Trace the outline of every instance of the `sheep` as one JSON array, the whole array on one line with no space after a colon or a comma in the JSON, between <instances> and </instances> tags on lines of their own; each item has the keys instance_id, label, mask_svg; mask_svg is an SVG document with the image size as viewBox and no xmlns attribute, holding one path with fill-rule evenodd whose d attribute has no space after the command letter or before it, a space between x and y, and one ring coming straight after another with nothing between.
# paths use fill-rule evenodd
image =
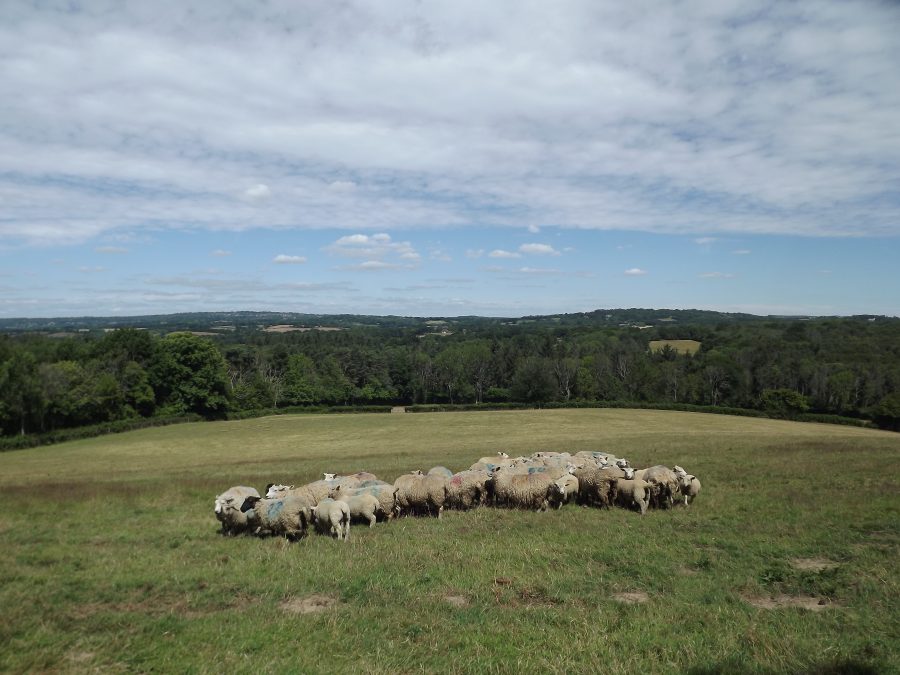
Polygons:
<instances>
[{"instance_id":1,"label":"sheep","mask_svg":"<svg viewBox=\"0 0 900 675\"><path fill-rule=\"evenodd\" d=\"M336 500L340 500L349 502L350 498L365 494L373 496L378 501L379 506L376 512L376 516L380 515L383 519L388 520L394 517L396 506L396 488L392 485L386 484L355 488L348 488L343 486L339 486L330 492L329 497Z\"/></svg>"},{"instance_id":2,"label":"sheep","mask_svg":"<svg viewBox=\"0 0 900 675\"><path fill-rule=\"evenodd\" d=\"M437 466L430 469L427 473L427 475L432 475L441 477L449 479L453 477L453 472L445 467L441 466Z\"/></svg>"},{"instance_id":3,"label":"sheep","mask_svg":"<svg viewBox=\"0 0 900 675\"><path fill-rule=\"evenodd\" d=\"M326 498L331 490L337 487L338 483L346 484L344 479L326 480L323 479L309 483L298 488L291 485L279 485L271 484L267 487L266 498L275 498L292 494L298 494L311 495L313 502L316 503L322 499ZM355 487L359 482L351 480L346 482L348 487Z\"/></svg>"},{"instance_id":4,"label":"sheep","mask_svg":"<svg viewBox=\"0 0 900 675\"><path fill-rule=\"evenodd\" d=\"M680 478L679 481L680 492L684 499L684 505L689 506L700 492L702 486L699 480L694 475L686 474Z\"/></svg>"},{"instance_id":5,"label":"sheep","mask_svg":"<svg viewBox=\"0 0 900 675\"><path fill-rule=\"evenodd\" d=\"M635 507L639 508L641 515L645 515L650 500L652 484L643 480L629 479L618 479L616 482L616 502L626 507Z\"/></svg>"},{"instance_id":6,"label":"sheep","mask_svg":"<svg viewBox=\"0 0 900 675\"><path fill-rule=\"evenodd\" d=\"M368 522L370 528L374 527L377 520L378 513L381 512L381 505L377 497L368 492L363 492L353 496L348 496L336 501L344 501L348 506L351 520L356 519L358 520L363 519Z\"/></svg>"},{"instance_id":7,"label":"sheep","mask_svg":"<svg viewBox=\"0 0 900 675\"><path fill-rule=\"evenodd\" d=\"M491 475L488 471L480 471L466 470L453 475L447 486L448 493L447 498L448 507L465 510L481 505L488 496L488 489L487 485Z\"/></svg>"},{"instance_id":8,"label":"sheep","mask_svg":"<svg viewBox=\"0 0 900 675\"><path fill-rule=\"evenodd\" d=\"M493 477L495 500L497 505L515 508L520 508L544 511L561 503L564 497L564 491L554 480L544 473L523 474L499 472Z\"/></svg>"},{"instance_id":9,"label":"sheep","mask_svg":"<svg viewBox=\"0 0 900 675\"><path fill-rule=\"evenodd\" d=\"M568 473L555 480L555 483L560 486L563 492L563 497L562 502L556 508L560 508L563 503L568 503L574 499L578 495L579 489L579 480L573 475Z\"/></svg>"},{"instance_id":10,"label":"sheep","mask_svg":"<svg viewBox=\"0 0 900 675\"><path fill-rule=\"evenodd\" d=\"M259 493L255 488L243 486L236 486L227 490L215 498L214 507L214 512L217 519L221 524L221 534L228 536L232 536L247 530L248 526L246 515L239 510L245 498L250 496L259 497Z\"/></svg>"},{"instance_id":11,"label":"sheep","mask_svg":"<svg viewBox=\"0 0 900 675\"><path fill-rule=\"evenodd\" d=\"M250 496L245 499L240 509L246 516L248 525L257 535L265 532L286 537L291 540L296 540L305 536L308 524L310 520L312 503L304 497L298 496L289 496L275 499L261 498L257 496Z\"/></svg>"},{"instance_id":12,"label":"sheep","mask_svg":"<svg viewBox=\"0 0 900 675\"><path fill-rule=\"evenodd\" d=\"M421 471L416 471L400 476L395 482L398 515L404 514L435 515L440 520L447 497L447 479L432 475L423 475Z\"/></svg>"},{"instance_id":13,"label":"sheep","mask_svg":"<svg viewBox=\"0 0 900 675\"><path fill-rule=\"evenodd\" d=\"M311 508L311 514L317 530L320 534L329 534L339 540L347 541L349 537L350 515L349 505L344 501L326 498Z\"/></svg>"},{"instance_id":14,"label":"sheep","mask_svg":"<svg viewBox=\"0 0 900 675\"><path fill-rule=\"evenodd\" d=\"M680 493L679 483L675 473L663 465L656 465L641 472L635 472L635 476L654 484L651 490L651 505L657 508L664 508L670 506L674 503L674 498Z\"/></svg>"},{"instance_id":15,"label":"sheep","mask_svg":"<svg viewBox=\"0 0 900 675\"><path fill-rule=\"evenodd\" d=\"M593 505L601 507L609 508L611 503L615 501L616 493L616 477L610 474L609 470L590 467L576 469L573 475L578 481L578 503L589 506Z\"/></svg>"}]
</instances>

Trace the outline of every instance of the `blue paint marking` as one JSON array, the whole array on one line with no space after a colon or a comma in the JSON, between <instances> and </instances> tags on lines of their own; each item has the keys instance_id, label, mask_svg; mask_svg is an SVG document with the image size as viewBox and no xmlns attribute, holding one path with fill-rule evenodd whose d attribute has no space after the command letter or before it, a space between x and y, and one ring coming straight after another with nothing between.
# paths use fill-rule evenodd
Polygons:
<instances>
[{"instance_id":1,"label":"blue paint marking","mask_svg":"<svg viewBox=\"0 0 900 675\"><path fill-rule=\"evenodd\" d=\"M284 502L281 500L276 501L276 502L269 504L267 511L267 516L269 520L273 520L277 519L284 508Z\"/></svg>"}]
</instances>

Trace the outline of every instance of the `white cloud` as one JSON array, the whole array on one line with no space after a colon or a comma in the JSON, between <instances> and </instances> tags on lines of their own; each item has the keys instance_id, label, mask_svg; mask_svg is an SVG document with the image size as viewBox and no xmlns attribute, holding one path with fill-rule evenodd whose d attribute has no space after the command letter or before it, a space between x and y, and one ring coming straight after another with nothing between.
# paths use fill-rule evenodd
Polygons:
<instances>
[{"instance_id":1,"label":"white cloud","mask_svg":"<svg viewBox=\"0 0 900 675\"><path fill-rule=\"evenodd\" d=\"M303 256L280 254L273 257L273 262L277 264L302 264L307 262L307 258Z\"/></svg>"},{"instance_id":2,"label":"white cloud","mask_svg":"<svg viewBox=\"0 0 900 675\"><path fill-rule=\"evenodd\" d=\"M271 190L266 184L257 184L247 189L244 193L246 197L256 200L267 198L271 196Z\"/></svg>"},{"instance_id":3,"label":"white cloud","mask_svg":"<svg viewBox=\"0 0 900 675\"><path fill-rule=\"evenodd\" d=\"M649 274L647 271L639 268L631 268L624 271L624 275L629 276L641 276Z\"/></svg>"},{"instance_id":4,"label":"white cloud","mask_svg":"<svg viewBox=\"0 0 900 675\"><path fill-rule=\"evenodd\" d=\"M560 273L559 269L536 268L527 267L523 267L518 270L521 274L536 275L555 275Z\"/></svg>"},{"instance_id":5,"label":"white cloud","mask_svg":"<svg viewBox=\"0 0 900 675\"><path fill-rule=\"evenodd\" d=\"M493 258L508 259L519 258L522 256L518 253L499 249L496 249L488 253L488 257Z\"/></svg>"},{"instance_id":6,"label":"white cloud","mask_svg":"<svg viewBox=\"0 0 900 675\"><path fill-rule=\"evenodd\" d=\"M732 251L732 254L737 255L749 255L751 254L751 250L747 249L738 249Z\"/></svg>"},{"instance_id":7,"label":"white cloud","mask_svg":"<svg viewBox=\"0 0 900 675\"><path fill-rule=\"evenodd\" d=\"M485 253L484 249L468 249L465 254L467 258L473 259L477 259L483 256Z\"/></svg>"},{"instance_id":8,"label":"white cloud","mask_svg":"<svg viewBox=\"0 0 900 675\"><path fill-rule=\"evenodd\" d=\"M430 258L437 261L444 262L452 262L452 257L444 251L440 249L435 249L430 252Z\"/></svg>"},{"instance_id":9,"label":"white cloud","mask_svg":"<svg viewBox=\"0 0 900 675\"><path fill-rule=\"evenodd\" d=\"M80 266L78 269L79 272L89 274L103 272L107 269L101 266Z\"/></svg>"},{"instance_id":10,"label":"white cloud","mask_svg":"<svg viewBox=\"0 0 900 675\"><path fill-rule=\"evenodd\" d=\"M527 227L527 231L532 234L538 234L540 231L540 227L532 224Z\"/></svg>"},{"instance_id":11,"label":"white cloud","mask_svg":"<svg viewBox=\"0 0 900 675\"><path fill-rule=\"evenodd\" d=\"M555 250L552 246L546 244L534 243L527 244L524 244L519 247L519 252L524 254L539 255L548 255L557 256L561 255L559 251Z\"/></svg>"},{"instance_id":12,"label":"white cloud","mask_svg":"<svg viewBox=\"0 0 900 675\"><path fill-rule=\"evenodd\" d=\"M693 239L695 243L702 246L708 246L717 241L717 238L713 237L700 237Z\"/></svg>"},{"instance_id":13,"label":"white cloud","mask_svg":"<svg viewBox=\"0 0 900 675\"><path fill-rule=\"evenodd\" d=\"M113 246L102 246L94 248L95 252L106 254L123 254L128 253L128 249L123 247Z\"/></svg>"},{"instance_id":14,"label":"white cloud","mask_svg":"<svg viewBox=\"0 0 900 675\"><path fill-rule=\"evenodd\" d=\"M729 279L734 277L734 275L730 273L716 272L710 272L706 273L702 273L699 275L701 278L716 279Z\"/></svg>"},{"instance_id":15,"label":"white cloud","mask_svg":"<svg viewBox=\"0 0 900 675\"><path fill-rule=\"evenodd\" d=\"M233 254L231 251L221 249L217 249L210 252L210 256L215 257L227 257Z\"/></svg>"},{"instance_id":16,"label":"white cloud","mask_svg":"<svg viewBox=\"0 0 900 675\"><path fill-rule=\"evenodd\" d=\"M409 241L395 242L387 233L377 233L373 235L359 234L348 235L341 237L332 244L323 249L330 254L346 258L366 258L373 263L383 262L390 258L398 258L406 264L393 266L398 268L416 264L422 258ZM390 266L385 263L384 267L372 264L367 267L351 266L344 269L370 269L381 268L386 269Z\"/></svg>"}]
</instances>

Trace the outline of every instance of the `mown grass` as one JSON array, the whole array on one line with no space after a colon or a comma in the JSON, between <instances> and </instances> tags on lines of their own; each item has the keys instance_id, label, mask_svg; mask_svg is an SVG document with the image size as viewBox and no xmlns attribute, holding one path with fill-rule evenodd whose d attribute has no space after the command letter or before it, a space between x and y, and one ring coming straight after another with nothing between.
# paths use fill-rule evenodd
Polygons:
<instances>
[{"instance_id":1,"label":"mown grass","mask_svg":"<svg viewBox=\"0 0 900 675\"><path fill-rule=\"evenodd\" d=\"M865 429L675 412L612 410L556 410L441 414L278 417L153 429L0 455L0 671L303 672L762 672L899 672L900 436ZM604 512L571 506L545 514L486 509L434 519L403 519L368 530L355 525L347 545L316 536L292 545L278 539L222 538L212 513L212 497L229 485L311 481L324 471L370 470L389 480L406 470L442 464L456 470L500 449L515 454L539 450L605 449L639 464L678 463L700 475L704 488L694 507L640 515L622 510ZM823 611L756 608L748 597L811 596L825 603ZM818 558L838 564L818 572L793 567L796 558ZM296 612L314 594L336 603L316 613ZM613 596L625 592L645 593L647 602L626 605Z\"/></svg>"}]
</instances>

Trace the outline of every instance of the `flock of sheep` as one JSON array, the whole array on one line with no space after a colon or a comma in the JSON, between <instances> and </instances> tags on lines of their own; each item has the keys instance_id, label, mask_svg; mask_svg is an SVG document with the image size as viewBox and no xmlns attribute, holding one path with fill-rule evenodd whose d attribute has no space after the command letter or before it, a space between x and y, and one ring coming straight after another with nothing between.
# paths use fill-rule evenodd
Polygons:
<instances>
[{"instance_id":1,"label":"flock of sheep","mask_svg":"<svg viewBox=\"0 0 900 675\"><path fill-rule=\"evenodd\" d=\"M643 516L648 507L668 508L678 503L688 506L702 489L699 480L677 465L672 469L661 465L634 470L627 461L606 453L585 451L576 453L538 452L528 457L511 458L505 453L481 458L467 470L455 474L445 467L435 467L426 473L415 471L402 475L392 484L378 479L374 474L363 472L342 476L325 472L323 479L301 486L269 484L264 498L253 487L235 486L216 497L214 512L226 536L245 533L278 535L299 540L312 526L320 533L344 540L348 539L351 520L366 521L371 528L378 521L406 515L434 516L440 518L445 508L466 510L484 505L544 511L574 501L584 506L610 507L616 505L639 510Z\"/></svg>"}]
</instances>

